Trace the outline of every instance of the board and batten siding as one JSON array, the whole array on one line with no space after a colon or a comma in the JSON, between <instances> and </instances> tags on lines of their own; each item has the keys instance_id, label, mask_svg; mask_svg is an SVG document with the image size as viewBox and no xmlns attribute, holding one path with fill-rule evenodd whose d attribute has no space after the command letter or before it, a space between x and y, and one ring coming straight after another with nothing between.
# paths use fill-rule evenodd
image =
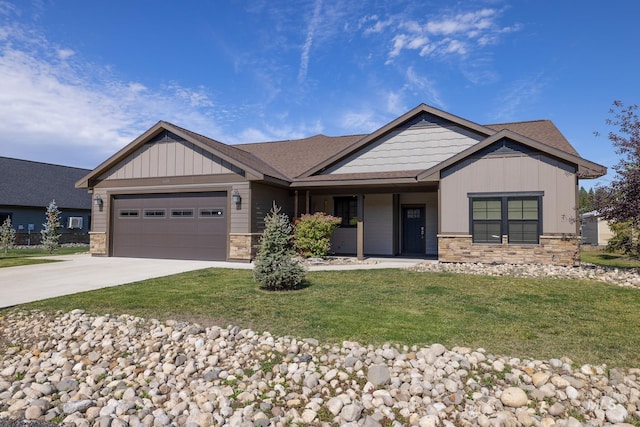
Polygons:
<instances>
[{"instance_id":1,"label":"board and batten siding","mask_svg":"<svg viewBox=\"0 0 640 427\"><path fill-rule=\"evenodd\" d=\"M576 168L542 154L535 155L483 157L464 161L442 173L440 182L441 198L441 234L469 234L469 193L532 192L543 192L542 205L543 211L542 216L543 234L576 233Z\"/></svg>"},{"instance_id":2,"label":"board and batten siding","mask_svg":"<svg viewBox=\"0 0 640 427\"><path fill-rule=\"evenodd\" d=\"M240 169L230 164L190 142L176 138L149 142L136 150L102 176L100 180L186 176L209 175L237 173L243 173Z\"/></svg>"},{"instance_id":3,"label":"board and batten siding","mask_svg":"<svg viewBox=\"0 0 640 427\"><path fill-rule=\"evenodd\" d=\"M270 186L254 182L251 186L251 203L252 207L251 220L251 233L261 233L264 229L264 220L267 214L272 210L274 202L281 209L281 213L286 214L290 220L294 220L293 215L293 198L289 194L289 190Z\"/></svg>"},{"instance_id":4,"label":"board and batten siding","mask_svg":"<svg viewBox=\"0 0 640 427\"><path fill-rule=\"evenodd\" d=\"M345 159L323 173L330 174L380 172L386 172L402 170L425 170L461 152L480 141L482 137L461 127L452 125L447 126L431 125L429 126L414 126L401 130L392 132Z\"/></svg>"}]
</instances>

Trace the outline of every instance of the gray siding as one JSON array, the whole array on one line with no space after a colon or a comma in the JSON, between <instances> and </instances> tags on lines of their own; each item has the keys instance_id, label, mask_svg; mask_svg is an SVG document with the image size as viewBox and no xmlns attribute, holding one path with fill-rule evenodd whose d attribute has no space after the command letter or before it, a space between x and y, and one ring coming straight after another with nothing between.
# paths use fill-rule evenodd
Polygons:
<instances>
[{"instance_id":1,"label":"gray siding","mask_svg":"<svg viewBox=\"0 0 640 427\"><path fill-rule=\"evenodd\" d=\"M392 194L366 194L364 201L364 250L365 254L376 255L393 255L393 198Z\"/></svg>"},{"instance_id":2,"label":"gray siding","mask_svg":"<svg viewBox=\"0 0 640 427\"><path fill-rule=\"evenodd\" d=\"M293 197L289 195L289 190L269 186L257 183L252 183L251 197L252 211L251 216L252 220L251 229L252 233L261 233L264 229L264 218L271 211L274 202L281 208L281 212L286 214L293 221Z\"/></svg>"},{"instance_id":3,"label":"gray siding","mask_svg":"<svg viewBox=\"0 0 640 427\"><path fill-rule=\"evenodd\" d=\"M361 150L324 172L326 174L381 172L404 170L422 170L427 169L439 163L468 148L483 138L458 126L432 126L414 126L391 133Z\"/></svg>"},{"instance_id":4,"label":"gray siding","mask_svg":"<svg viewBox=\"0 0 640 427\"><path fill-rule=\"evenodd\" d=\"M483 192L516 192L539 191L543 192L543 234L567 233L572 234L576 233L576 184L575 167L563 163L543 155L539 154L532 156L509 156L505 157L493 156L477 159L470 159L460 163L441 175L441 233L469 234L469 206L468 193Z\"/></svg>"},{"instance_id":5,"label":"gray siding","mask_svg":"<svg viewBox=\"0 0 640 427\"><path fill-rule=\"evenodd\" d=\"M152 141L142 146L102 176L102 180L144 178L222 174L235 173L243 175L243 171L195 145L176 137Z\"/></svg>"}]
</instances>

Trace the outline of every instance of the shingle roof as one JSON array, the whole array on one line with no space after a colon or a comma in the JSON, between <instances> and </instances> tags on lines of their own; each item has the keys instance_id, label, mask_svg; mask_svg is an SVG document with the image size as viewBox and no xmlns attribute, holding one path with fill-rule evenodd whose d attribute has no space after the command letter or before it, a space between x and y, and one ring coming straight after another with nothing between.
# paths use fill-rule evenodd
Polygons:
<instances>
[{"instance_id":1,"label":"shingle roof","mask_svg":"<svg viewBox=\"0 0 640 427\"><path fill-rule=\"evenodd\" d=\"M31 161L0 157L0 205L14 206L45 207L54 199L59 209L91 209L91 195L84 189L78 189L74 187L75 182L87 174L90 170Z\"/></svg>"},{"instance_id":2,"label":"shingle roof","mask_svg":"<svg viewBox=\"0 0 640 427\"><path fill-rule=\"evenodd\" d=\"M497 131L505 129L519 134L574 155L579 156L578 152L574 148L553 123L551 120L536 120L532 121L484 125L487 127Z\"/></svg>"},{"instance_id":3,"label":"shingle roof","mask_svg":"<svg viewBox=\"0 0 640 427\"><path fill-rule=\"evenodd\" d=\"M237 147L256 156L264 162L271 165L290 178L295 178L317 164L361 139L364 135L358 135L331 137L320 134L311 137L297 140L291 140L257 143L234 145Z\"/></svg>"}]
</instances>

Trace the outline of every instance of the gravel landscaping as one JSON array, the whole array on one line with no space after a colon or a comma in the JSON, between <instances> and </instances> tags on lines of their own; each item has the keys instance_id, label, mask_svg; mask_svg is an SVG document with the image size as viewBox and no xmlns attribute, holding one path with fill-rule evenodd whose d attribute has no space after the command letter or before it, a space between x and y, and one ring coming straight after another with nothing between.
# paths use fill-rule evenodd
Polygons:
<instances>
[{"instance_id":1,"label":"gravel landscaping","mask_svg":"<svg viewBox=\"0 0 640 427\"><path fill-rule=\"evenodd\" d=\"M268 426L306 425L397 426L567 426L640 425L640 369L587 365L578 366L569 359L529 360L490 354L482 348L445 347L439 344L422 347L374 346L345 341L338 345L323 344L312 338L279 337L233 326L205 327L193 323L147 319L124 315L92 316L80 310L54 315L34 312L0 311L0 426L51 425L114 427L127 426ZM415 266L413 270L536 277L544 276L593 279L622 286L640 287L637 271L582 267L470 265L426 263Z\"/></svg>"}]
</instances>

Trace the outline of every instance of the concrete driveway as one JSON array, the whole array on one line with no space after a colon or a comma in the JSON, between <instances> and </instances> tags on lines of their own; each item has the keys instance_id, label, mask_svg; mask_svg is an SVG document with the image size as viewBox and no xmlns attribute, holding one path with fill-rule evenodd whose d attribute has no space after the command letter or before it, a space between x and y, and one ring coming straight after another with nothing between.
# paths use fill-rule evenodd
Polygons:
<instances>
[{"instance_id":1,"label":"concrete driveway","mask_svg":"<svg viewBox=\"0 0 640 427\"><path fill-rule=\"evenodd\" d=\"M199 261L109 257L93 257L87 254L49 257L63 262L59 262L4 268L0 268L0 309L20 304L49 298L118 285L195 270L215 267L216 268L252 269L254 264L216 261ZM411 267L420 261L391 258L389 259L368 259L366 263L341 265L324 265L310 266L309 271L328 270L340 270Z\"/></svg>"},{"instance_id":2,"label":"concrete driveway","mask_svg":"<svg viewBox=\"0 0 640 427\"><path fill-rule=\"evenodd\" d=\"M63 261L59 262L4 268L0 268L0 308L8 307L28 302L128 283L195 270L213 267L226 268L250 269L253 265L246 263L235 263L208 261L144 259L140 258L94 257L87 254L79 255L55 256L51 258Z\"/></svg>"}]
</instances>

